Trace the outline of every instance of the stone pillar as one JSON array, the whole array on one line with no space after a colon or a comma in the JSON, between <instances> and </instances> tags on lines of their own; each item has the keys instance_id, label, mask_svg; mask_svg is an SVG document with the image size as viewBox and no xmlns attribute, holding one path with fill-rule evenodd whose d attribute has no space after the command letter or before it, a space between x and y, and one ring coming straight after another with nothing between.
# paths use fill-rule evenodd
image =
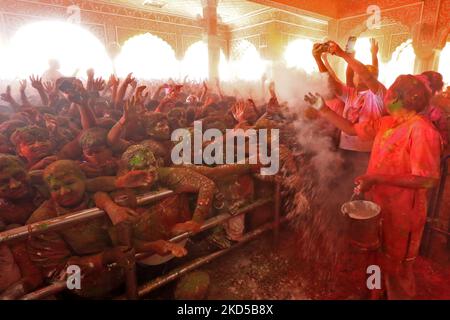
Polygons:
<instances>
[{"instance_id":1,"label":"stone pillar","mask_svg":"<svg viewBox=\"0 0 450 320\"><path fill-rule=\"evenodd\" d=\"M413 45L416 58L414 69L414 73L421 73L428 70L437 70L438 66L439 55L445 44L450 27L444 29L437 32L432 25L423 23L413 27Z\"/></svg>"},{"instance_id":2,"label":"stone pillar","mask_svg":"<svg viewBox=\"0 0 450 320\"><path fill-rule=\"evenodd\" d=\"M202 0L203 11L204 29L205 36L208 47L208 55L209 77L210 80L214 79L219 76L219 70L220 48L218 36L218 32L217 9L218 0Z\"/></svg>"}]
</instances>

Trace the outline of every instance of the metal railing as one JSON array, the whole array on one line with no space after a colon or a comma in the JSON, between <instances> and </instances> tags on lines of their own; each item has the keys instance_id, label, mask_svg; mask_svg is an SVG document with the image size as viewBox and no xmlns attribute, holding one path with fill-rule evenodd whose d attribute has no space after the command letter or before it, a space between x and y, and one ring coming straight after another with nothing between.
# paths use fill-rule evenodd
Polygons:
<instances>
[{"instance_id":1,"label":"metal railing","mask_svg":"<svg viewBox=\"0 0 450 320\"><path fill-rule=\"evenodd\" d=\"M280 218L280 183L274 183L275 192L273 198L259 199L241 208L232 214L228 213L220 214L209 219L201 226L200 232L208 230L226 222L230 219L240 215L245 214L269 203L274 203L274 217L273 222L265 225L244 235L243 240L237 244L229 248L215 252L204 257L198 258L179 269L177 269L164 276L159 277L138 288L135 275L135 263L155 253L139 253L135 255L135 261L132 261L134 271L134 277L131 273L126 280L127 294L119 298L135 299L142 296L159 287L208 262L253 239L267 230L274 229L274 240L278 241L279 227L284 220ZM34 223L17 228L5 231L0 233L0 243L10 242L23 240L34 235L65 229L84 222L106 215L104 211L98 208L92 208ZM20 299L25 300L32 300L41 299L65 290L67 285L65 280L61 280L27 294ZM145 205L164 198L174 194L170 189L145 194L137 197L137 205ZM178 242L191 236L192 232L185 232L167 241L174 242ZM119 204L126 204L126 198L122 197L114 200Z\"/></svg>"}]
</instances>

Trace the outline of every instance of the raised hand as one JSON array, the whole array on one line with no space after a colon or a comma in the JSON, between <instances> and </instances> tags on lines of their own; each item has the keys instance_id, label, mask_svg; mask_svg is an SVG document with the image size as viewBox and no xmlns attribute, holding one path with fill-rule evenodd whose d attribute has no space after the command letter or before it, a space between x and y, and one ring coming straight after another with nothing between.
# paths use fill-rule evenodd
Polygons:
<instances>
[{"instance_id":1,"label":"raised hand","mask_svg":"<svg viewBox=\"0 0 450 320\"><path fill-rule=\"evenodd\" d=\"M235 119L239 122L241 122L243 119L246 106L244 101L242 100L240 100L235 103L232 108L232 113Z\"/></svg>"},{"instance_id":2,"label":"raised hand","mask_svg":"<svg viewBox=\"0 0 450 320\"><path fill-rule=\"evenodd\" d=\"M19 81L19 86L20 92L25 92L27 85L27 80L25 79Z\"/></svg>"},{"instance_id":3,"label":"raised hand","mask_svg":"<svg viewBox=\"0 0 450 320\"><path fill-rule=\"evenodd\" d=\"M332 41L329 41L327 42L328 46L328 52L333 55L336 55L340 57L344 55L345 52L344 51L336 42Z\"/></svg>"},{"instance_id":4,"label":"raised hand","mask_svg":"<svg viewBox=\"0 0 450 320\"><path fill-rule=\"evenodd\" d=\"M56 93L56 86L54 82L50 81L45 81L47 82L44 82L43 86L48 95L52 95Z\"/></svg>"},{"instance_id":5,"label":"raised hand","mask_svg":"<svg viewBox=\"0 0 450 320\"><path fill-rule=\"evenodd\" d=\"M95 73L93 68L89 68L91 69L87 69L86 73L88 77L89 78L93 79L94 77L94 75Z\"/></svg>"},{"instance_id":6,"label":"raised hand","mask_svg":"<svg viewBox=\"0 0 450 320\"><path fill-rule=\"evenodd\" d=\"M314 96L310 91L308 94L304 96L304 100L310 104L314 109L319 110L325 107L325 102L323 98L319 93L315 93Z\"/></svg>"},{"instance_id":7,"label":"raised hand","mask_svg":"<svg viewBox=\"0 0 450 320\"><path fill-rule=\"evenodd\" d=\"M327 51L325 49L326 47L321 43L315 43L313 46L312 52L313 56L321 56L323 52Z\"/></svg>"},{"instance_id":8,"label":"raised hand","mask_svg":"<svg viewBox=\"0 0 450 320\"><path fill-rule=\"evenodd\" d=\"M99 92L105 89L105 85L106 85L104 80L100 77L94 80L93 81L92 86L92 90L98 92Z\"/></svg>"},{"instance_id":9,"label":"raised hand","mask_svg":"<svg viewBox=\"0 0 450 320\"><path fill-rule=\"evenodd\" d=\"M123 125L129 123L137 118L137 114L136 107L137 103L136 98L134 96L125 102L123 109L123 114L120 120L118 121Z\"/></svg>"},{"instance_id":10,"label":"raised hand","mask_svg":"<svg viewBox=\"0 0 450 320\"><path fill-rule=\"evenodd\" d=\"M111 87L116 86L119 84L119 79L113 74L111 74L108 81L107 86L107 87Z\"/></svg>"},{"instance_id":11,"label":"raised hand","mask_svg":"<svg viewBox=\"0 0 450 320\"><path fill-rule=\"evenodd\" d=\"M371 48L371 52L373 55L377 55L379 51L379 46L377 41L373 38L370 39Z\"/></svg>"},{"instance_id":12,"label":"raised hand","mask_svg":"<svg viewBox=\"0 0 450 320\"><path fill-rule=\"evenodd\" d=\"M13 102L14 100L11 94L11 86L8 85L6 88L6 91L0 95L1 100L2 100L9 103Z\"/></svg>"},{"instance_id":13,"label":"raised hand","mask_svg":"<svg viewBox=\"0 0 450 320\"><path fill-rule=\"evenodd\" d=\"M136 80L135 79L132 75L132 73L129 73L125 79L124 82L126 85L132 84L131 83Z\"/></svg>"},{"instance_id":14,"label":"raised hand","mask_svg":"<svg viewBox=\"0 0 450 320\"><path fill-rule=\"evenodd\" d=\"M271 97L275 97L276 96L275 89L275 84L272 80L272 82L270 82L269 86L269 90Z\"/></svg>"},{"instance_id":15,"label":"raised hand","mask_svg":"<svg viewBox=\"0 0 450 320\"><path fill-rule=\"evenodd\" d=\"M32 87L36 89L37 90L44 90L44 88L42 82L42 78L38 76L34 75L31 75L29 79L30 79Z\"/></svg>"},{"instance_id":16,"label":"raised hand","mask_svg":"<svg viewBox=\"0 0 450 320\"><path fill-rule=\"evenodd\" d=\"M144 92L147 87L144 85L141 86L137 87L135 94L136 102L138 104L140 104L144 102L147 98L149 94L148 90L144 95Z\"/></svg>"}]
</instances>

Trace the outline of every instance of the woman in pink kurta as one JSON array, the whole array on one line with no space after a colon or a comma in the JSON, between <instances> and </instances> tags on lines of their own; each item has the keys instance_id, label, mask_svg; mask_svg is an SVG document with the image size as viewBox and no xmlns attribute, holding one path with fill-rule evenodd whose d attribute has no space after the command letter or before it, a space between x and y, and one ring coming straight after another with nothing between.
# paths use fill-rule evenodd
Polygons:
<instances>
[{"instance_id":1,"label":"woman in pink kurta","mask_svg":"<svg viewBox=\"0 0 450 320\"><path fill-rule=\"evenodd\" d=\"M441 140L440 135L429 120L418 114L428 106L430 95L424 85L412 75L405 75L398 77L385 96L385 105L389 115L379 119L353 124L335 113L323 103L319 113L349 135L358 135L361 139L374 140L370 161L366 174L356 179L357 191L365 193L365 197L379 204L382 209L382 272L384 276L388 297L393 299L410 298L415 295L414 280L412 269L412 263L418 254L420 242L426 218L427 200L427 190L435 185L439 178ZM305 98L310 101L321 97L310 95Z\"/></svg>"}]
</instances>

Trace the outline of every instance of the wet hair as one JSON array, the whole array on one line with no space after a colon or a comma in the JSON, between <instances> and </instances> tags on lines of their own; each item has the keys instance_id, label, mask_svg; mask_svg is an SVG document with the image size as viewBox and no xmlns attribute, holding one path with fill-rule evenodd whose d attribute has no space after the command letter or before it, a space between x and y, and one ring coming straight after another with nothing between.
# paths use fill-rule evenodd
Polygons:
<instances>
[{"instance_id":1,"label":"wet hair","mask_svg":"<svg viewBox=\"0 0 450 320\"><path fill-rule=\"evenodd\" d=\"M84 173L79 166L77 162L70 160L57 160L46 167L44 170L43 176L45 181L48 182L49 179L51 174L56 171L65 171L66 173L70 173L83 180L86 180L86 177Z\"/></svg>"},{"instance_id":2,"label":"wet hair","mask_svg":"<svg viewBox=\"0 0 450 320\"><path fill-rule=\"evenodd\" d=\"M106 129L99 127L93 127L95 128L90 128L82 131L81 135L79 139L80 145L82 149L84 149L99 146L103 146L107 144L107 136L108 132Z\"/></svg>"},{"instance_id":3,"label":"wet hair","mask_svg":"<svg viewBox=\"0 0 450 320\"><path fill-rule=\"evenodd\" d=\"M416 112L420 112L428 106L430 98L430 92L422 82L413 75L400 75L391 86L389 90L394 92L397 98L403 102L404 108L411 110L415 110Z\"/></svg>"},{"instance_id":4,"label":"wet hair","mask_svg":"<svg viewBox=\"0 0 450 320\"><path fill-rule=\"evenodd\" d=\"M149 169L158 165L157 160L154 154L149 147L143 144L136 144L138 145L133 145L127 148L127 149L123 154L121 158L122 162L125 166L127 170L145 170Z\"/></svg>"},{"instance_id":5,"label":"wet hair","mask_svg":"<svg viewBox=\"0 0 450 320\"><path fill-rule=\"evenodd\" d=\"M443 86L444 86L443 77L439 72L431 71L426 71L421 74L425 76L426 76L427 79L433 95L437 92L442 90Z\"/></svg>"},{"instance_id":6,"label":"wet hair","mask_svg":"<svg viewBox=\"0 0 450 320\"><path fill-rule=\"evenodd\" d=\"M12 135L11 136L10 140L13 145L18 146L20 143L30 141L35 141L37 140L42 141L49 140L49 134L48 130L37 126L32 125L34 126L28 126L16 129Z\"/></svg>"},{"instance_id":7,"label":"wet hair","mask_svg":"<svg viewBox=\"0 0 450 320\"><path fill-rule=\"evenodd\" d=\"M19 157L13 155L5 154L0 154L0 172L2 172L12 167L20 167L24 169L24 171L26 167L25 165Z\"/></svg>"},{"instance_id":8,"label":"wet hair","mask_svg":"<svg viewBox=\"0 0 450 320\"><path fill-rule=\"evenodd\" d=\"M0 125L0 134L2 134L6 136L9 139L16 129L27 126L27 123L19 120L8 120Z\"/></svg>"}]
</instances>

